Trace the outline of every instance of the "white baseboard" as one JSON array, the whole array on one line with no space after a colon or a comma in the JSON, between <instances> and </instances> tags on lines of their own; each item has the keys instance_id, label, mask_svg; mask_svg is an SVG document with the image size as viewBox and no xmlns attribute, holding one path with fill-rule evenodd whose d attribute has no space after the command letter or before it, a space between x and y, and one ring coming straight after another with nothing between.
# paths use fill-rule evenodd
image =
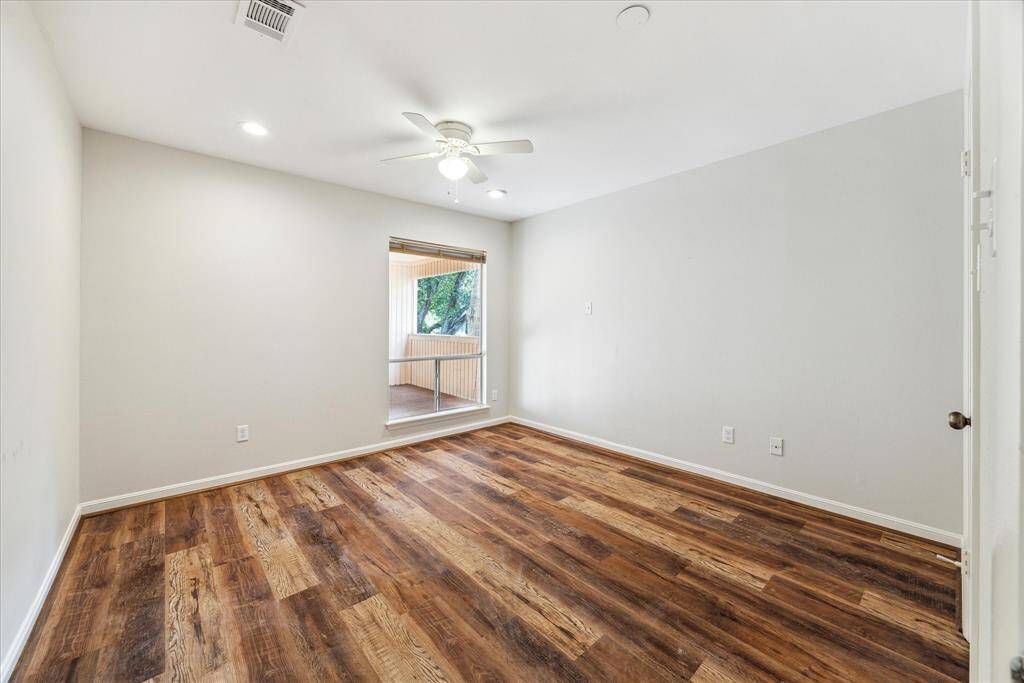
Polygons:
<instances>
[{"instance_id":1,"label":"white baseboard","mask_svg":"<svg viewBox=\"0 0 1024 683\"><path fill-rule=\"evenodd\" d=\"M17 632L0 665L0 681L6 683L9 679L35 624L37 618L55 579L59 571L61 564L70 544L82 514L82 506L78 505L75 509L56 552L38 589L34 599Z\"/></svg>"},{"instance_id":2,"label":"white baseboard","mask_svg":"<svg viewBox=\"0 0 1024 683\"><path fill-rule=\"evenodd\" d=\"M228 485L239 482L273 475L329 462L343 460L379 451L504 423L510 421L508 415L425 433L421 433L336 452L220 475L84 502L80 505L82 515L90 515L112 509Z\"/></svg>"},{"instance_id":3,"label":"white baseboard","mask_svg":"<svg viewBox=\"0 0 1024 683\"><path fill-rule=\"evenodd\" d=\"M959 548L962 547L962 535L893 516L787 488L699 464L620 444L527 419L513 416L508 421L642 459L740 486L866 522Z\"/></svg>"},{"instance_id":4,"label":"white baseboard","mask_svg":"<svg viewBox=\"0 0 1024 683\"><path fill-rule=\"evenodd\" d=\"M849 517L956 547L961 547L963 537L959 534L878 512L690 462L512 415L495 418L414 435L322 455L120 495L86 502L79 506L80 515L89 515L112 509L286 472L328 462L348 459L383 450L508 422L512 422L675 468L694 473Z\"/></svg>"}]
</instances>

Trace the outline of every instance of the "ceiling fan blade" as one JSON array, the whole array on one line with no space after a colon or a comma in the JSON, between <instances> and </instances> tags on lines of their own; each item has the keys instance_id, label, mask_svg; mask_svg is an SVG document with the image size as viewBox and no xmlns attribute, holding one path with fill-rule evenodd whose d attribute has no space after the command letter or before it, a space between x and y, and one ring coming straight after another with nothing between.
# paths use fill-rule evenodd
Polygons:
<instances>
[{"instance_id":1,"label":"ceiling fan blade","mask_svg":"<svg viewBox=\"0 0 1024 683\"><path fill-rule=\"evenodd\" d=\"M424 115L416 113L406 112L402 115L410 122L433 140L445 140L445 138L440 132Z\"/></svg>"},{"instance_id":2,"label":"ceiling fan blade","mask_svg":"<svg viewBox=\"0 0 1024 683\"><path fill-rule=\"evenodd\" d=\"M487 176L480 170L472 160L466 157L461 157L466 163L468 168L467 177L475 184L483 183L487 180Z\"/></svg>"},{"instance_id":3,"label":"ceiling fan blade","mask_svg":"<svg viewBox=\"0 0 1024 683\"><path fill-rule=\"evenodd\" d=\"M508 141L484 143L478 143L466 148L468 152L478 155L488 155L518 153L531 153L535 150L530 140L517 140L515 141Z\"/></svg>"},{"instance_id":4,"label":"ceiling fan blade","mask_svg":"<svg viewBox=\"0 0 1024 683\"><path fill-rule=\"evenodd\" d=\"M383 162L387 162L403 160L413 160L433 158L443 155L441 151L437 151L435 152L430 152L396 157L380 160Z\"/></svg>"}]
</instances>

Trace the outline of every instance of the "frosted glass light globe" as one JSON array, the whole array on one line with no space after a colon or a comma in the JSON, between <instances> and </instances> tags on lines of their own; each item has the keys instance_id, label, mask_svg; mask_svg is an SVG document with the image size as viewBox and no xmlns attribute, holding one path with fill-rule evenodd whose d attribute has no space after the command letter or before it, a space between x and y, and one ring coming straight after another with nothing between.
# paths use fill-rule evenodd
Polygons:
<instances>
[{"instance_id":1,"label":"frosted glass light globe","mask_svg":"<svg viewBox=\"0 0 1024 683\"><path fill-rule=\"evenodd\" d=\"M439 161L438 168L443 176L451 180L458 180L465 176L468 171L468 165L464 159L457 157L447 157Z\"/></svg>"}]
</instances>

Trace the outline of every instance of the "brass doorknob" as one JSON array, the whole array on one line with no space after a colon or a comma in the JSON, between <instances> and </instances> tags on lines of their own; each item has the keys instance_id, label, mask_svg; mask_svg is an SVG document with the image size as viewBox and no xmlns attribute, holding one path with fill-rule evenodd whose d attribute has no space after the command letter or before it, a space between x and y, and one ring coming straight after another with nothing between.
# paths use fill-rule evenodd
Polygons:
<instances>
[{"instance_id":1,"label":"brass doorknob","mask_svg":"<svg viewBox=\"0 0 1024 683\"><path fill-rule=\"evenodd\" d=\"M958 411L955 411L948 414L948 422L950 427L955 430L962 430L963 428L971 425L971 418L964 415Z\"/></svg>"}]
</instances>

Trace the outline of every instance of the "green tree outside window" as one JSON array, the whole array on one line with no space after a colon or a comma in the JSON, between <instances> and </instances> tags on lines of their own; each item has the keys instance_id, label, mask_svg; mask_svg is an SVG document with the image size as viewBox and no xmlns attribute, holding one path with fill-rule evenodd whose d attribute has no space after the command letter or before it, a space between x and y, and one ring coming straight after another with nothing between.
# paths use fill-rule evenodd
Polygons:
<instances>
[{"instance_id":1,"label":"green tree outside window","mask_svg":"<svg viewBox=\"0 0 1024 683\"><path fill-rule=\"evenodd\" d=\"M419 278L417 282L417 334L464 335L478 336L480 332L478 270L466 270L434 276Z\"/></svg>"}]
</instances>

